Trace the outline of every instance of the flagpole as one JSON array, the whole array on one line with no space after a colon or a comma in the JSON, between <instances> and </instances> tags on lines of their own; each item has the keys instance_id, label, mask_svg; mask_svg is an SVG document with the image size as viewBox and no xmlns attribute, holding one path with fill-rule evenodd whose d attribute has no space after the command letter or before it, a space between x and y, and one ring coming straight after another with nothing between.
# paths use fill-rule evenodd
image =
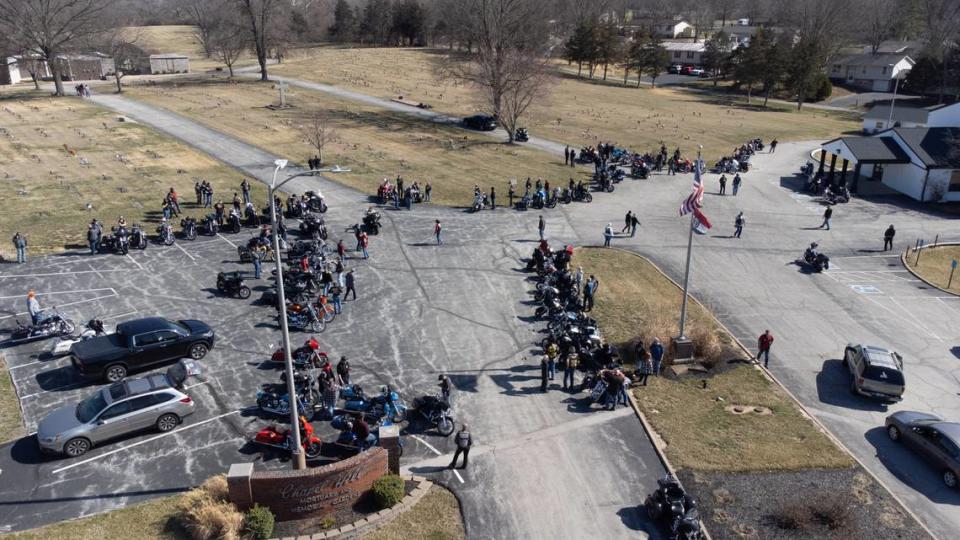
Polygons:
<instances>
[{"instance_id":1,"label":"flagpole","mask_svg":"<svg viewBox=\"0 0 960 540\"><path fill-rule=\"evenodd\" d=\"M679 339L686 339L685 332L686 313L688 294L689 280L691 264L692 248L692 241L693 237L695 213L691 211L688 235L688 241L683 289L683 297L681 306L681 310L679 326ZM699 145L698 149L697 160L694 167L699 170L701 157L702 145Z\"/></svg>"}]
</instances>

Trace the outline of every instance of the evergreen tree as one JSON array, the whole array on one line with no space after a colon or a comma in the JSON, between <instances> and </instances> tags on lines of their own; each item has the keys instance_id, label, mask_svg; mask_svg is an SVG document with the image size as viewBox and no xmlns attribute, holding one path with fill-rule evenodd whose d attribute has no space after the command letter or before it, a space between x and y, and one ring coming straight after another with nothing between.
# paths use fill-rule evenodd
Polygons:
<instances>
[{"instance_id":1,"label":"evergreen tree","mask_svg":"<svg viewBox=\"0 0 960 540\"><path fill-rule=\"evenodd\" d=\"M422 37L426 19L426 12L417 0L403 0L393 5L391 30L399 39L402 45L405 42L409 47L415 45Z\"/></svg>"},{"instance_id":2,"label":"evergreen tree","mask_svg":"<svg viewBox=\"0 0 960 540\"><path fill-rule=\"evenodd\" d=\"M336 42L348 42L353 40L357 23L353 8L346 0L337 0L334 11L334 23L328 30L330 38Z\"/></svg>"},{"instance_id":3,"label":"evergreen tree","mask_svg":"<svg viewBox=\"0 0 960 540\"><path fill-rule=\"evenodd\" d=\"M703 63L705 68L713 72L714 86L716 86L720 76L725 73L730 63L730 54L732 50L732 46L728 34L721 30L709 39L705 44L705 49L703 55Z\"/></svg>"},{"instance_id":4,"label":"evergreen tree","mask_svg":"<svg viewBox=\"0 0 960 540\"><path fill-rule=\"evenodd\" d=\"M588 63L592 64L597 55L597 28L596 21L587 19L580 22L566 42L564 50L564 58L569 62L576 62L578 66L578 77L582 77L582 68L584 63ZM591 79L592 77L592 66L591 68Z\"/></svg>"},{"instance_id":5,"label":"evergreen tree","mask_svg":"<svg viewBox=\"0 0 960 540\"><path fill-rule=\"evenodd\" d=\"M363 39L374 44L381 45L385 45L389 34L390 24L390 5L388 0L369 0L363 10L363 14L359 26L359 32Z\"/></svg>"},{"instance_id":6,"label":"evergreen tree","mask_svg":"<svg viewBox=\"0 0 960 540\"><path fill-rule=\"evenodd\" d=\"M603 65L603 80L607 79L608 64L617 63L622 55L622 41L615 23L608 21L598 26L596 31L597 43L596 51L597 55L596 61Z\"/></svg>"}]
</instances>

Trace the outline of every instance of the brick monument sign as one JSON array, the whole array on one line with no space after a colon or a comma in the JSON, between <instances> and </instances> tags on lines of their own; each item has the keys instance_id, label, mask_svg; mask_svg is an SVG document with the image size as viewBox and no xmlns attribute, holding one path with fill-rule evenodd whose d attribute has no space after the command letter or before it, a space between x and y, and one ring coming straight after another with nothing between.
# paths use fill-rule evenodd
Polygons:
<instances>
[{"instance_id":1,"label":"brick monument sign","mask_svg":"<svg viewBox=\"0 0 960 540\"><path fill-rule=\"evenodd\" d=\"M284 521L311 518L329 514L340 508L353 505L372 485L375 480L388 473L388 452L382 448L374 447L353 457L325 466L300 470L287 470L254 472L252 463L232 465L227 476L230 500L243 512L257 504L267 507L275 514L278 521Z\"/></svg>"}]
</instances>

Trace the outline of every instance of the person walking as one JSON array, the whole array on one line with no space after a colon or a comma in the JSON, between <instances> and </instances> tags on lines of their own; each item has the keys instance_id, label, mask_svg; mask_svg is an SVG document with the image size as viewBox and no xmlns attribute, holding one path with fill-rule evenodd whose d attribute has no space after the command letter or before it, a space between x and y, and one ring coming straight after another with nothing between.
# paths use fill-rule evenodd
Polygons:
<instances>
[{"instance_id":1,"label":"person walking","mask_svg":"<svg viewBox=\"0 0 960 540\"><path fill-rule=\"evenodd\" d=\"M442 235L442 227L439 219L435 220L434 233L436 241L436 246L443 246Z\"/></svg>"},{"instance_id":2,"label":"person walking","mask_svg":"<svg viewBox=\"0 0 960 540\"><path fill-rule=\"evenodd\" d=\"M344 274L345 289L343 299L347 300L351 292L353 293L353 300L356 300L355 281L353 270L350 270Z\"/></svg>"},{"instance_id":3,"label":"person walking","mask_svg":"<svg viewBox=\"0 0 960 540\"><path fill-rule=\"evenodd\" d=\"M540 215L538 221L538 227L539 237L542 242L544 239L545 226L545 222L542 216L543 215Z\"/></svg>"},{"instance_id":4,"label":"person walking","mask_svg":"<svg viewBox=\"0 0 960 540\"><path fill-rule=\"evenodd\" d=\"M491 185L489 197L491 206L491 210L495 210L496 208L496 199L495 188Z\"/></svg>"},{"instance_id":5,"label":"person walking","mask_svg":"<svg viewBox=\"0 0 960 540\"><path fill-rule=\"evenodd\" d=\"M613 238L614 234L611 223L608 223L604 230L604 247L611 247L611 239Z\"/></svg>"},{"instance_id":6,"label":"person walking","mask_svg":"<svg viewBox=\"0 0 960 540\"><path fill-rule=\"evenodd\" d=\"M564 364L563 389L566 390L573 390L575 385L575 375L579 365L579 358L577 352L571 352L566 357Z\"/></svg>"},{"instance_id":7,"label":"person walking","mask_svg":"<svg viewBox=\"0 0 960 540\"><path fill-rule=\"evenodd\" d=\"M346 251L345 244L343 243L343 239L339 239L337 245L337 253L341 260L345 259L345 255Z\"/></svg>"},{"instance_id":8,"label":"person walking","mask_svg":"<svg viewBox=\"0 0 960 540\"><path fill-rule=\"evenodd\" d=\"M549 358L545 353L541 358L541 384L540 388L541 392L548 392L549 367Z\"/></svg>"},{"instance_id":9,"label":"person walking","mask_svg":"<svg viewBox=\"0 0 960 540\"><path fill-rule=\"evenodd\" d=\"M893 243L896 232L893 224L891 224L886 230L884 234L884 251L892 250L893 246Z\"/></svg>"},{"instance_id":10,"label":"person walking","mask_svg":"<svg viewBox=\"0 0 960 540\"><path fill-rule=\"evenodd\" d=\"M631 238L635 237L636 231L640 223L635 212L632 216L631 219L631 229L630 233Z\"/></svg>"},{"instance_id":11,"label":"person walking","mask_svg":"<svg viewBox=\"0 0 960 540\"><path fill-rule=\"evenodd\" d=\"M88 228L87 238L90 249L90 254L94 255L98 252L102 237L102 228L99 222L94 218L89 225Z\"/></svg>"},{"instance_id":12,"label":"person walking","mask_svg":"<svg viewBox=\"0 0 960 540\"><path fill-rule=\"evenodd\" d=\"M583 291L584 311L588 312L591 311L594 305L594 297L599 285L598 281L592 274L587 281Z\"/></svg>"},{"instance_id":13,"label":"person walking","mask_svg":"<svg viewBox=\"0 0 960 540\"><path fill-rule=\"evenodd\" d=\"M778 143L777 139L773 139L770 144L770 153L774 153Z\"/></svg>"},{"instance_id":14,"label":"person walking","mask_svg":"<svg viewBox=\"0 0 960 540\"><path fill-rule=\"evenodd\" d=\"M452 389L452 382L446 374L441 374L438 378L439 381L438 386L440 388L441 398L447 405L450 405L450 400Z\"/></svg>"},{"instance_id":15,"label":"person walking","mask_svg":"<svg viewBox=\"0 0 960 540\"><path fill-rule=\"evenodd\" d=\"M364 260L365 259L369 259L368 249L369 243L369 237L365 231L361 231L359 237L360 245Z\"/></svg>"},{"instance_id":16,"label":"person walking","mask_svg":"<svg viewBox=\"0 0 960 540\"><path fill-rule=\"evenodd\" d=\"M18 264L22 264L26 262L26 255L27 239L25 235L17 231L11 239L16 251L17 261Z\"/></svg>"},{"instance_id":17,"label":"person walking","mask_svg":"<svg viewBox=\"0 0 960 540\"><path fill-rule=\"evenodd\" d=\"M647 386L650 374L654 373L654 364L652 360L652 356L650 352L645 351L642 356L639 362L640 364L640 378L638 382L643 386Z\"/></svg>"},{"instance_id":18,"label":"person walking","mask_svg":"<svg viewBox=\"0 0 960 540\"><path fill-rule=\"evenodd\" d=\"M830 221L832 217L833 212L832 207L827 207L823 215L823 222L819 228L825 228L826 230L830 230Z\"/></svg>"},{"instance_id":19,"label":"person walking","mask_svg":"<svg viewBox=\"0 0 960 540\"><path fill-rule=\"evenodd\" d=\"M769 330L765 330L764 334L761 335L758 340L758 352L756 358L756 362L759 362L761 356L764 356L764 367L768 367L770 349L773 342L774 342L774 338Z\"/></svg>"},{"instance_id":20,"label":"person walking","mask_svg":"<svg viewBox=\"0 0 960 540\"><path fill-rule=\"evenodd\" d=\"M455 439L457 447L452 461L449 466L450 469L454 469L461 452L463 455L463 463L461 469L466 469L468 462L468 457L470 449L472 445L472 437L468 429L468 426L465 422L461 427L460 431L456 434Z\"/></svg>"},{"instance_id":21,"label":"person walking","mask_svg":"<svg viewBox=\"0 0 960 540\"><path fill-rule=\"evenodd\" d=\"M633 215L631 211L628 211L625 216L624 221L625 224L621 231L621 233L625 233L626 232L630 229L632 222L632 217Z\"/></svg>"},{"instance_id":22,"label":"person walking","mask_svg":"<svg viewBox=\"0 0 960 540\"><path fill-rule=\"evenodd\" d=\"M259 247L254 248L249 251L251 258L252 263L254 267L254 279L261 279L261 251Z\"/></svg>"},{"instance_id":23,"label":"person walking","mask_svg":"<svg viewBox=\"0 0 960 540\"><path fill-rule=\"evenodd\" d=\"M741 238L742 231L745 224L745 218L742 211L735 217L735 227L734 238Z\"/></svg>"},{"instance_id":24,"label":"person walking","mask_svg":"<svg viewBox=\"0 0 960 540\"><path fill-rule=\"evenodd\" d=\"M720 189L719 190L719 195L725 195L726 189L727 180L725 176L726 175L721 175L719 182Z\"/></svg>"},{"instance_id":25,"label":"person walking","mask_svg":"<svg viewBox=\"0 0 960 540\"><path fill-rule=\"evenodd\" d=\"M738 172L733 179L732 188L733 192L732 190L734 196L737 196L741 185L742 180Z\"/></svg>"},{"instance_id":26,"label":"person walking","mask_svg":"<svg viewBox=\"0 0 960 540\"><path fill-rule=\"evenodd\" d=\"M662 363L664 352L664 348L659 339L655 337L650 345L649 352L652 362L652 373L658 377L662 367Z\"/></svg>"},{"instance_id":27,"label":"person walking","mask_svg":"<svg viewBox=\"0 0 960 540\"><path fill-rule=\"evenodd\" d=\"M565 166L569 164L569 156L570 150L568 145L564 150L564 164Z\"/></svg>"}]
</instances>

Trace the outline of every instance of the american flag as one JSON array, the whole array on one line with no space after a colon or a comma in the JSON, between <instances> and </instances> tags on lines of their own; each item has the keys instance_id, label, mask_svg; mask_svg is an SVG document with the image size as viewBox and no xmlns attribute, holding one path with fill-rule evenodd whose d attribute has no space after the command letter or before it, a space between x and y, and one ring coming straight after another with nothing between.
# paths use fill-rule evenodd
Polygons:
<instances>
[{"instance_id":1,"label":"american flag","mask_svg":"<svg viewBox=\"0 0 960 540\"><path fill-rule=\"evenodd\" d=\"M704 188L701 177L701 160L699 158L695 161L693 188L692 193L688 196L682 204L679 210L679 215L683 216L696 211L702 208L702 203Z\"/></svg>"}]
</instances>

